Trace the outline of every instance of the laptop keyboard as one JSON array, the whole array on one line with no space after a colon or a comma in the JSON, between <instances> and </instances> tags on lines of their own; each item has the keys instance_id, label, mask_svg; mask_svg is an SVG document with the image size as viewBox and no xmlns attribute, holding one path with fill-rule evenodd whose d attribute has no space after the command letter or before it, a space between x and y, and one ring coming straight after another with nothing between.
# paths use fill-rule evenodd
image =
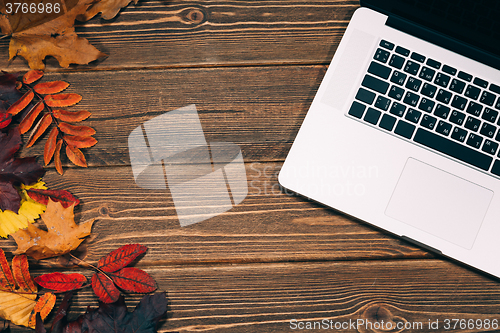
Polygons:
<instances>
[{"instance_id":1,"label":"laptop keyboard","mask_svg":"<svg viewBox=\"0 0 500 333\"><path fill-rule=\"evenodd\" d=\"M440 62L382 39L375 53L348 113L351 116L385 131L391 132L398 136L449 156L494 175L500 176L500 85L482 79Z\"/></svg>"}]
</instances>

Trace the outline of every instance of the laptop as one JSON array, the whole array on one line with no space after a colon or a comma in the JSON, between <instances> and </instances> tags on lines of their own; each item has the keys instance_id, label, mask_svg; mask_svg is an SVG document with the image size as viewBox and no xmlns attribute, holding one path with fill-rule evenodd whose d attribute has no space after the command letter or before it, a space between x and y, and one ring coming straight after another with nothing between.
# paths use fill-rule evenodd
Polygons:
<instances>
[{"instance_id":1,"label":"laptop","mask_svg":"<svg viewBox=\"0 0 500 333\"><path fill-rule=\"evenodd\" d=\"M500 277L500 25L500 1L466 0L365 0L355 12L341 41L279 174L279 182L285 188L394 234L427 249L457 260L494 276Z\"/></svg>"}]
</instances>

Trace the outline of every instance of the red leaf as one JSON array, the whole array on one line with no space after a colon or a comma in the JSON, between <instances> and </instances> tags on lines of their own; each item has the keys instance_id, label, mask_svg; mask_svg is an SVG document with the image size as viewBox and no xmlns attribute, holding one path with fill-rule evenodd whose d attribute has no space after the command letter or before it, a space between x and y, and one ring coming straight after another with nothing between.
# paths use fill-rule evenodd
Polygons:
<instances>
[{"instance_id":1,"label":"red leaf","mask_svg":"<svg viewBox=\"0 0 500 333\"><path fill-rule=\"evenodd\" d=\"M147 251L147 247L139 244L128 244L117 249L111 252L107 255L99 260L98 264L98 268L105 272L115 272L129 264L139 256Z\"/></svg>"},{"instance_id":2,"label":"red leaf","mask_svg":"<svg viewBox=\"0 0 500 333\"><path fill-rule=\"evenodd\" d=\"M4 290L14 291L15 289L15 282L14 277L11 270L8 262L2 249L0 249L0 288Z\"/></svg>"},{"instance_id":3,"label":"red leaf","mask_svg":"<svg viewBox=\"0 0 500 333\"><path fill-rule=\"evenodd\" d=\"M66 89L69 85L69 83L62 81L53 81L51 82L46 82L40 83L34 86L34 89L37 93L42 94L53 94L58 93Z\"/></svg>"},{"instance_id":4,"label":"red leaf","mask_svg":"<svg viewBox=\"0 0 500 333\"><path fill-rule=\"evenodd\" d=\"M34 200L47 206L49 198L55 202L60 202L64 208L67 208L73 204L77 205L81 202L69 192L64 190L55 190L33 189L27 189L26 191L29 196Z\"/></svg>"},{"instance_id":5,"label":"red leaf","mask_svg":"<svg viewBox=\"0 0 500 333\"><path fill-rule=\"evenodd\" d=\"M47 105L51 107L64 107L71 106L78 103L82 98L82 96L78 94L72 93L67 93L69 94L46 95L44 99Z\"/></svg>"},{"instance_id":6,"label":"red leaf","mask_svg":"<svg viewBox=\"0 0 500 333\"><path fill-rule=\"evenodd\" d=\"M44 72L39 70L31 70L24 74L23 78L23 82L27 84L30 84L40 79L44 74Z\"/></svg>"},{"instance_id":7,"label":"red leaf","mask_svg":"<svg viewBox=\"0 0 500 333\"><path fill-rule=\"evenodd\" d=\"M65 133L70 135L81 136L90 136L95 134L96 132L94 129L88 126L76 126L66 123L61 123L59 126L60 130Z\"/></svg>"},{"instance_id":8,"label":"red leaf","mask_svg":"<svg viewBox=\"0 0 500 333\"><path fill-rule=\"evenodd\" d=\"M60 156L63 141L61 138L57 143L55 151L54 158L55 167L58 173L61 175L63 174L63 170L61 161Z\"/></svg>"},{"instance_id":9,"label":"red leaf","mask_svg":"<svg viewBox=\"0 0 500 333\"><path fill-rule=\"evenodd\" d=\"M58 127L54 127L51 131L45 145L44 150L44 159L45 165L49 164L54 154L56 148L57 142L57 137L59 133Z\"/></svg>"},{"instance_id":10,"label":"red leaf","mask_svg":"<svg viewBox=\"0 0 500 333\"><path fill-rule=\"evenodd\" d=\"M32 146L36 141L47 129L51 124L53 120L53 119L50 114L45 114L34 128L31 133L26 146L28 148Z\"/></svg>"},{"instance_id":11,"label":"red leaf","mask_svg":"<svg viewBox=\"0 0 500 333\"><path fill-rule=\"evenodd\" d=\"M37 289L32 279L29 271L29 267L28 260L26 255L15 256L12 260L12 272L22 292L36 293Z\"/></svg>"},{"instance_id":12,"label":"red leaf","mask_svg":"<svg viewBox=\"0 0 500 333\"><path fill-rule=\"evenodd\" d=\"M0 129L2 129L6 127L10 124L12 120L12 116L10 113L4 112L2 113L0 113Z\"/></svg>"},{"instance_id":13,"label":"red leaf","mask_svg":"<svg viewBox=\"0 0 500 333\"><path fill-rule=\"evenodd\" d=\"M21 122L19 126L20 132L22 134L26 133L31 127L36 119L40 113L44 108L44 104L40 101L31 109Z\"/></svg>"},{"instance_id":14,"label":"red leaf","mask_svg":"<svg viewBox=\"0 0 500 333\"><path fill-rule=\"evenodd\" d=\"M132 267L126 267L110 275L112 279L117 286L123 290L130 292L143 293L148 293L153 292L157 288L155 280L147 273L140 269Z\"/></svg>"},{"instance_id":15,"label":"red leaf","mask_svg":"<svg viewBox=\"0 0 500 333\"><path fill-rule=\"evenodd\" d=\"M66 135L62 138L66 141L66 143L71 145L77 148L88 148L94 146L98 141L94 138L90 136L86 137L78 136L72 136Z\"/></svg>"},{"instance_id":16,"label":"red leaf","mask_svg":"<svg viewBox=\"0 0 500 333\"><path fill-rule=\"evenodd\" d=\"M85 157L81 151L77 148L73 146L68 144L66 147L66 154L72 163L73 162L75 165L83 167L87 167L87 163L86 162Z\"/></svg>"},{"instance_id":17,"label":"red leaf","mask_svg":"<svg viewBox=\"0 0 500 333\"><path fill-rule=\"evenodd\" d=\"M112 303L118 300L120 293L113 282L108 277L101 273L97 273L92 276L92 287L96 295L102 302L107 303Z\"/></svg>"},{"instance_id":18,"label":"red leaf","mask_svg":"<svg viewBox=\"0 0 500 333\"><path fill-rule=\"evenodd\" d=\"M64 274L59 272L54 272L56 273L51 273L42 275L35 278L35 282L41 286L48 289L61 292L73 290L77 289L81 287L85 284L87 280L85 276L79 273Z\"/></svg>"},{"instance_id":19,"label":"red leaf","mask_svg":"<svg viewBox=\"0 0 500 333\"><path fill-rule=\"evenodd\" d=\"M77 111L57 110L53 110L52 114L58 119L62 121L71 122L79 122L84 120L88 118L91 114L90 112L85 110Z\"/></svg>"},{"instance_id":20,"label":"red leaf","mask_svg":"<svg viewBox=\"0 0 500 333\"><path fill-rule=\"evenodd\" d=\"M32 101L34 97L34 93L30 90L31 91L26 92L22 97L8 108L7 112L13 115L13 116L17 114L25 108Z\"/></svg>"}]
</instances>

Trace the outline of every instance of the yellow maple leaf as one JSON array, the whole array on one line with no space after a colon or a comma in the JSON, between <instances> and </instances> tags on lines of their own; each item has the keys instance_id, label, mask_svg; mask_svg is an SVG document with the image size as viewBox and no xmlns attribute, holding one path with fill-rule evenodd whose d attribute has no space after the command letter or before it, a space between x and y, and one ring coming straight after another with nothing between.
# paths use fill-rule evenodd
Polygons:
<instances>
[{"instance_id":1,"label":"yellow maple leaf","mask_svg":"<svg viewBox=\"0 0 500 333\"><path fill-rule=\"evenodd\" d=\"M40 229L30 223L27 228L19 230L12 235L18 246L14 254L20 254L24 253L38 260L62 255L74 250L83 242L84 238L90 235L92 225L95 219L77 225L74 220L74 209L75 203L65 209L60 202L55 202L49 199L46 211L40 216L47 228L47 231Z\"/></svg>"},{"instance_id":2,"label":"yellow maple leaf","mask_svg":"<svg viewBox=\"0 0 500 333\"><path fill-rule=\"evenodd\" d=\"M51 293L45 293L37 302L37 288L30 275L27 257L24 255L14 257L12 261L12 271L10 268L5 256L4 251L0 249L0 317L10 321L14 324L34 328L36 321L36 313L40 313L42 320L49 314L55 304L56 296Z\"/></svg>"}]
</instances>

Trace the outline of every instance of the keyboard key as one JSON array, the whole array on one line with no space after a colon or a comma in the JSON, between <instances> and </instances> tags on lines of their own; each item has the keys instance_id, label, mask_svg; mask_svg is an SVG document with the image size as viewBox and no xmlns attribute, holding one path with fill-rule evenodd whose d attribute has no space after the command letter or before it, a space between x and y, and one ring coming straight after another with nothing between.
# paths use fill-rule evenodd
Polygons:
<instances>
[{"instance_id":1,"label":"keyboard key","mask_svg":"<svg viewBox=\"0 0 500 333\"><path fill-rule=\"evenodd\" d=\"M443 65L442 71L451 75L455 75L457 72L458 71L454 68L447 65Z\"/></svg>"},{"instance_id":2,"label":"keyboard key","mask_svg":"<svg viewBox=\"0 0 500 333\"><path fill-rule=\"evenodd\" d=\"M458 127L454 127L451 137L456 140L460 142L464 142L467 136L467 131L463 129Z\"/></svg>"},{"instance_id":3,"label":"keyboard key","mask_svg":"<svg viewBox=\"0 0 500 333\"><path fill-rule=\"evenodd\" d=\"M480 102L489 106L493 106L497 96L494 94L487 91L483 91L483 92L481 95Z\"/></svg>"},{"instance_id":4,"label":"keyboard key","mask_svg":"<svg viewBox=\"0 0 500 333\"><path fill-rule=\"evenodd\" d=\"M401 100L404 94L404 89L401 88L393 85L389 91L388 96L399 101L400 100Z\"/></svg>"},{"instance_id":5,"label":"keyboard key","mask_svg":"<svg viewBox=\"0 0 500 333\"><path fill-rule=\"evenodd\" d=\"M402 120L399 120L399 121L395 128L394 133L409 139L411 138L416 127L415 125L409 123Z\"/></svg>"},{"instance_id":6,"label":"keyboard key","mask_svg":"<svg viewBox=\"0 0 500 333\"><path fill-rule=\"evenodd\" d=\"M490 108L485 108L481 118L492 123L494 123L496 120L498 116L498 111L494 110Z\"/></svg>"},{"instance_id":7,"label":"keyboard key","mask_svg":"<svg viewBox=\"0 0 500 333\"><path fill-rule=\"evenodd\" d=\"M480 136L472 133L470 133L468 138L466 142L466 144L474 148L475 148L479 149L483 140L484 139Z\"/></svg>"},{"instance_id":8,"label":"keyboard key","mask_svg":"<svg viewBox=\"0 0 500 333\"><path fill-rule=\"evenodd\" d=\"M496 160L493 165L492 170L491 168L491 173L496 174L494 175L500 176L500 161L498 160Z\"/></svg>"},{"instance_id":9,"label":"keyboard key","mask_svg":"<svg viewBox=\"0 0 500 333\"><path fill-rule=\"evenodd\" d=\"M484 123L481 125L480 134L481 134L490 138L493 138L497 128L494 126L488 123Z\"/></svg>"},{"instance_id":10,"label":"keyboard key","mask_svg":"<svg viewBox=\"0 0 500 333\"><path fill-rule=\"evenodd\" d=\"M481 104L470 101L467 107L467 108L466 112L473 115L477 117L479 117L483 108L483 107Z\"/></svg>"},{"instance_id":11,"label":"keyboard key","mask_svg":"<svg viewBox=\"0 0 500 333\"><path fill-rule=\"evenodd\" d=\"M411 59L415 60L422 63L425 61L426 57L417 53L413 52L411 55Z\"/></svg>"},{"instance_id":12,"label":"keyboard key","mask_svg":"<svg viewBox=\"0 0 500 333\"><path fill-rule=\"evenodd\" d=\"M431 98L435 96L434 95L437 89L437 87L433 85L426 83L425 82L422 88L421 93L421 94Z\"/></svg>"},{"instance_id":13,"label":"keyboard key","mask_svg":"<svg viewBox=\"0 0 500 333\"><path fill-rule=\"evenodd\" d=\"M464 80L469 82L472 81L472 75L469 74L461 71L458 73L458 77Z\"/></svg>"},{"instance_id":14,"label":"keyboard key","mask_svg":"<svg viewBox=\"0 0 500 333\"><path fill-rule=\"evenodd\" d=\"M422 98L418 107L420 110L425 111L431 113L433 108L434 108L435 102L431 100L426 98Z\"/></svg>"},{"instance_id":15,"label":"keyboard key","mask_svg":"<svg viewBox=\"0 0 500 333\"><path fill-rule=\"evenodd\" d=\"M450 108L445 106L441 104L438 104L433 114L441 118L446 119L451 111Z\"/></svg>"},{"instance_id":16,"label":"keyboard key","mask_svg":"<svg viewBox=\"0 0 500 333\"><path fill-rule=\"evenodd\" d=\"M477 119L473 117L470 116L466 119L464 127L475 132L476 132L479 130L480 124L480 120Z\"/></svg>"},{"instance_id":17,"label":"keyboard key","mask_svg":"<svg viewBox=\"0 0 500 333\"><path fill-rule=\"evenodd\" d=\"M365 121L372 124L376 125L381 115L381 112L375 109L370 107L367 111L363 119Z\"/></svg>"},{"instance_id":18,"label":"keyboard key","mask_svg":"<svg viewBox=\"0 0 500 333\"><path fill-rule=\"evenodd\" d=\"M379 48L376 52L374 56L374 59L383 63L385 63L388 61L390 54L388 51L383 50Z\"/></svg>"},{"instance_id":19,"label":"keyboard key","mask_svg":"<svg viewBox=\"0 0 500 333\"><path fill-rule=\"evenodd\" d=\"M410 55L410 51L409 50L399 46L397 46L395 50L395 52L404 56L406 56Z\"/></svg>"},{"instance_id":20,"label":"keyboard key","mask_svg":"<svg viewBox=\"0 0 500 333\"><path fill-rule=\"evenodd\" d=\"M495 103L495 108L500 110L500 96L497 100L496 105Z\"/></svg>"},{"instance_id":21,"label":"keyboard key","mask_svg":"<svg viewBox=\"0 0 500 333\"><path fill-rule=\"evenodd\" d=\"M362 88L360 88L357 93L355 98L358 100L359 100L368 104L372 104L376 96L376 94L372 92Z\"/></svg>"},{"instance_id":22,"label":"keyboard key","mask_svg":"<svg viewBox=\"0 0 500 333\"><path fill-rule=\"evenodd\" d=\"M416 106L420 98L420 96L414 93L408 91L405 95L405 97L403 101L404 103L409 105L412 106Z\"/></svg>"},{"instance_id":23,"label":"keyboard key","mask_svg":"<svg viewBox=\"0 0 500 333\"><path fill-rule=\"evenodd\" d=\"M458 125L462 125L464 121L466 115L465 114L455 110L451 113L450 119L449 120L453 123L457 124Z\"/></svg>"},{"instance_id":24,"label":"keyboard key","mask_svg":"<svg viewBox=\"0 0 500 333\"><path fill-rule=\"evenodd\" d=\"M463 97L456 95L455 95L452 100L452 101L451 105L456 108L462 110L464 110L468 100Z\"/></svg>"},{"instance_id":25,"label":"keyboard key","mask_svg":"<svg viewBox=\"0 0 500 333\"><path fill-rule=\"evenodd\" d=\"M489 154L494 155L496 152L498 148L499 144L493 141L486 139L481 150Z\"/></svg>"},{"instance_id":26,"label":"keyboard key","mask_svg":"<svg viewBox=\"0 0 500 333\"><path fill-rule=\"evenodd\" d=\"M451 131L452 125L448 123L441 120L440 120L437 125L436 128L436 132L437 132L443 135L447 136L449 135Z\"/></svg>"},{"instance_id":27,"label":"keyboard key","mask_svg":"<svg viewBox=\"0 0 500 333\"><path fill-rule=\"evenodd\" d=\"M389 83L369 75L365 75L361 85L365 87L373 90L378 92L382 94L386 93L389 87Z\"/></svg>"},{"instance_id":28,"label":"keyboard key","mask_svg":"<svg viewBox=\"0 0 500 333\"><path fill-rule=\"evenodd\" d=\"M488 86L488 82L482 79L476 77L473 82L474 84L483 88L487 88Z\"/></svg>"},{"instance_id":29,"label":"keyboard key","mask_svg":"<svg viewBox=\"0 0 500 333\"><path fill-rule=\"evenodd\" d=\"M442 73L438 73L435 78L434 83L443 87L447 87L451 79L451 77L447 75Z\"/></svg>"},{"instance_id":30,"label":"keyboard key","mask_svg":"<svg viewBox=\"0 0 500 333\"><path fill-rule=\"evenodd\" d=\"M413 77L409 77L409 78L405 86L406 88L414 91L418 91L419 90L422 83L422 81Z\"/></svg>"},{"instance_id":31,"label":"keyboard key","mask_svg":"<svg viewBox=\"0 0 500 333\"><path fill-rule=\"evenodd\" d=\"M391 77L390 81L399 85L403 85L406 79L407 75L403 73L398 71L394 71Z\"/></svg>"},{"instance_id":32,"label":"keyboard key","mask_svg":"<svg viewBox=\"0 0 500 333\"><path fill-rule=\"evenodd\" d=\"M433 117L426 114L424 114L420 123L420 125L431 130L434 129L437 119Z\"/></svg>"},{"instance_id":33,"label":"keyboard key","mask_svg":"<svg viewBox=\"0 0 500 333\"><path fill-rule=\"evenodd\" d=\"M368 69L368 72L384 79L390 78L389 77L392 70L390 69L392 68L387 67L376 62L374 62L372 61Z\"/></svg>"},{"instance_id":34,"label":"keyboard key","mask_svg":"<svg viewBox=\"0 0 500 333\"><path fill-rule=\"evenodd\" d=\"M388 114L384 114L379 124L379 128L380 127L391 132L396 122L396 118Z\"/></svg>"},{"instance_id":35,"label":"keyboard key","mask_svg":"<svg viewBox=\"0 0 500 333\"><path fill-rule=\"evenodd\" d=\"M435 74L435 70L432 69L424 66L420 72L420 73L419 77L428 81L432 81L433 78Z\"/></svg>"},{"instance_id":36,"label":"keyboard key","mask_svg":"<svg viewBox=\"0 0 500 333\"><path fill-rule=\"evenodd\" d=\"M441 63L437 61L430 58L428 58L426 63L428 66L438 69L441 67Z\"/></svg>"},{"instance_id":37,"label":"keyboard key","mask_svg":"<svg viewBox=\"0 0 500 333\"><path fill-rule=\"evenodd\" d=\"M449 88L451 90L454 92L461 94L463 91L466 85L466 83L462 81L455 79L453 79Z\"/></svg>"},{"instance_id":38,"label":"keyboard key","mask_svg":"<svg viewBox=\"0 0 500 333\"><path fill-rule=\"evenodd\" d=\"M474 86L470 85L469 84L464 94L467 97L474 100L478 99L479 96L481 91L480 89Z\"/></svg>"},{"instance_id":39,"label":"keyboard key","mask_svg":"<svg viewBox=\"0 0 500 333\"><path fill-rule=\"evenodd\" d=\"M404 58L397 55L393 54L389 62L389 65L398 69L401 69L403 66L405 60Z\"/></svg>"},{"instance_id":40,"label":"keyboard key","mask_svg":"<svg viewBox=\"0 0 500 333\"><path fill-rule=\"evenodd\" d=\"M383 47L390 50L393 50L394 46L394 44L385 40L381 40L379 46Z\"/></svg>"},{"instance_id":41,"label":"keyboard key","mask_svg":"<svg viewBox=\"0 0 500 333\"><path fill-rule=\"evenodd\" d=\"M413 75L417 75L418 72L420 68L420 65L416 62L409 60L408 60L405 65L404 70L406 72Z\"/></svg>"},{"instance_id":42,"label":"keyboard key","mask_svg":"<svg viewBox=\"0 0 500 333\"><path fill-rule=\"evenodd\" d=\"M408 111L405 116L405 119L414 123L418 123L418 122L420 119L422 113L420 111L410 108L409 107Z\"/></svg>"},{"instance_id":43,"label":"keyboard key","mask_svg":"<svg viewBox=\"0 0 500 333\"><path fill-rule=\"evenodd\" d=\"M493 159L492 157L456 142L421 128L418 128L413 140L418 143L447 155L484 170L488 171Z\"/></svg>"},{"instance_id":44,"label":"keyboard key","mask_svg":"<svg viewBox=\"0 0 500 333\"><path fill-rule=\"evenodd\" d=\"M445 104L447 104L450 102L452 95L450 92L442 89L441 88L438 92L438 93L436 96L436 100L437 100Z\"/></svg>"},{"instance_id":45,"label":"keyboard key","mask_svg":"<svg viewBox=\"0 0 500 333\"><path fill-rule=\"evenodd\" d=\"M491 84L489 90L496 93L500 94L500 86L493 84Z\"/></svg>"},{"instance_id":46,"label":"keyboard key","mask_svg":"<svg viewBox=\"0 0 500 333\"><path fill-rule=\"evenodd\" d=\"M497 134L495 138L496 141L500 142L500 129L497 133Z\"/></svg>"},{"instance_id":47,"label":"keyboard key","mask_svg":"<svg viewBox=\"0 0 500 333\"><path fill-rule=\"evenodd\" d=\"M357 118L361 118L366 108L366 106L358 102L354 101L350 108L350 109L348 112L348 114Z\"/></svg>"},{"instance_id":48,"label":"keyboard key","mask_svg":"<svg viewBox=\"0 0 500 333\"><path fill-rule=\"evenodd\" d=\"M389 107L391 102L390 99L386 98L382 96L379 96L376 101L374 106L380 109L385 111L388 110Z\"/></svg>"},{"instance_id":49,"label":"keyboard key","mask_svg":"<svg viewBox=\"0 0 500 333\"><path fill-rule=\"evenodd\" d=\"M389 112L394 115L401 117L403 116L405 111L406 111L406 106L402 104L394 101Z\"/></svg>"}]
</instances>

